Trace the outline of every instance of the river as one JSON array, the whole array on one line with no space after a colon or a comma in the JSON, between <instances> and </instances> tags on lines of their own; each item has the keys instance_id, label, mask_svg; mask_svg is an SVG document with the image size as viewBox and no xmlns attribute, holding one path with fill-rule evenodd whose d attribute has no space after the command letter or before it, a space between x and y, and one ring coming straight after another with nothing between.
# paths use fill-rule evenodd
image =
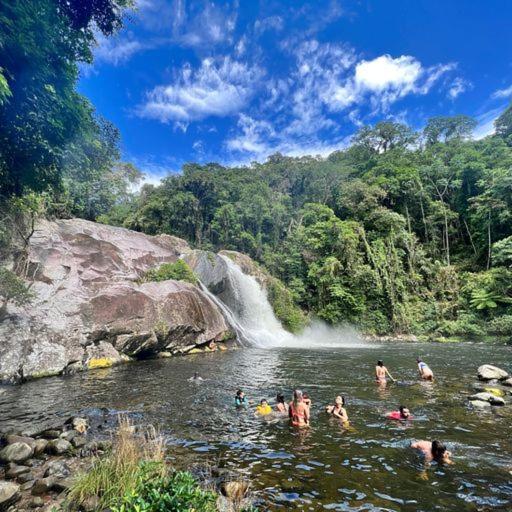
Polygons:
<instances>
[{"instance_id":1,"label":"river","mask_svg":"<svg viewBox=\"0 0 512 512\"><path fill-rule=\"evenodd\" d=\"M0 392L0 430L19 429L78 413L102 417L112 425L118 412L130 413L136 422L157 424L168 437L170 449L178 464L191 459L236 469L251 478L252 488L265 510L404 511L447 511L512 510L512 405L481 411L472 410L467 404L467 397L476 381L476 369L480 364L489 363L511 370L512 347L480 344L400 344L372 345L362 343L358 346L308 350L293 348L258 349L247 348L229 352L138 362L68 377L58 377L35 381L16 387L4 387ZM252 410L235 410L232 397L239 386L253 399L273 398L279 390L289 397L295 386L308 391L313 400L311 429L296 432L284 421L266 421L254 416ZM420 459L408 446L413 439L435 439L445 441L453 454L454 466L425 468ZM323 407L341 393L346 395L351 426L346 429L323 412ZM373 380L374 364L381 357L400 383L379 388ZM416 355L422 355L436 373L435 383L418 383L415 362ZM384 419L386 412L396 408L401 404L408 405L415 418L405 424ZM205 380L199 383L187 380L196 370Z\"/></svg>"}]
</instances>

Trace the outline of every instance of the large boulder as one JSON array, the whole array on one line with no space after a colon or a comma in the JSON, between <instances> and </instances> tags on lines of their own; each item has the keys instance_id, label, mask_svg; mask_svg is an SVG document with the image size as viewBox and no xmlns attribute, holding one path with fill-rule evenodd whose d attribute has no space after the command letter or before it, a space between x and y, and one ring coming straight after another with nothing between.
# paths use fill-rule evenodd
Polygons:
<instances>
[{"instance_id":1,"label":"large boulder","mask_svg":"<svg viewBox=\"0 0 512 512\"><path fill-rule=\"evenodd\" d=\"M492 405L498 405L500 406L505 405L504 399L490 392L481 392L476 394L469 397L469 401L484 401L489 403Z\"/></svg>"},{"instance_id":2,"label":"large boulder","mask_svg":"<svg viewBox=\"0 0 512 512\"><path fill-rule=\"evenodd\" d=\"M23 442L16 442L8 445L0 451L0 460L4 462L8 462L19 463L23 462L29 459L34 453L34 448Z\"/></svg>"},{"instance_id":3,"label":"large boulder","mask_svg":"<svg viewBox=\"0 0 512 512\"><path fill-rule=\"evenodd\" d=\"M1 511L5 510L20 498L20 494L19 492L20 488L17 484L10 482L0 481L0 509Z\"/></svg>"},{"instance_id":4,"label":"large boulder","mask_svg":"<svg viewBox=\"0 0 512 512\"><path fill-rule=\"evenodd\" d=\"M484 381L499 380L503 380L509 378L509 374L504 370L495 366L487 364L484 364L478 368L478 378Z\"/></svg>"},{"instance_id":5,"label":"large boulder","mask_svg":"<svg viewBox=\"0 0 512 512\"><path fill-rule=\"evenodd\" d=\"M9 305L8 318L0 323L0 382L16 382L37 377L75 372L82 369L103 368L119 363L130 357L145 357L164 350L176 353L185 352L201 344L222 339L230 332L221 312L214 302L197 287L185 282L169 281L154 283L141 283L141 278L147 271L167 262L174 262L190 249L185 241L169 235L151 236L121 228L94 223L79 219L40 222L30 240L27 262L28 274L36 297L28 309Z\"/></svg>"}]
</instances>

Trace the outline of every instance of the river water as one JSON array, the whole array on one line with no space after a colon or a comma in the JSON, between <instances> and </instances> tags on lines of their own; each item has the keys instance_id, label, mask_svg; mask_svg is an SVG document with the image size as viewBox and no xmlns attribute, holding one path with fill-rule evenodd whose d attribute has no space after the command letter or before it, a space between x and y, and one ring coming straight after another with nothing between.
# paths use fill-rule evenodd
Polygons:
<instances>
[{"instance_id":1,"label":"river water","mask_svg":"<svg viewBox=\"0 0 512 512\"><path fill-rule=\"evenodd\" d=\"M102 417L112 424L118 412L131 413L136 421L156 424L168 435L170 447L177 464L186 459L234 468L249 477L263 510L406 511L447 511L512 510L512 405L477 412L467 406L467 397L476 381L476 369L480 364L491 363L512 371L512 347L469 344L452 345L422 344L365 345L314 350L249 348L228 352L140 362L68 377L54 377L0 390L0 430L21 429L78 413ZM232 397L239 386L253 399L273 398L279 390L288 397L295 386L308 391L313 400L311 429L295 431L284 421L266 421L254 416L252 409L235 410ZM419 457L408 447L412 439L436 439L444 441L452 452L455 466L425 468ZM323 412L323 407L341 393L346 395L351 426L347 429ZM382 358L400 383L379 388L373 380L375 361ZM436 373L435 383L418 383L415 362L416 355L422 355ZM415 418L405 425L385 419L385 413L401 404L408 405ZM187 379L197 370L205 380L197 384Z\"/></svg>"}]
</instances>

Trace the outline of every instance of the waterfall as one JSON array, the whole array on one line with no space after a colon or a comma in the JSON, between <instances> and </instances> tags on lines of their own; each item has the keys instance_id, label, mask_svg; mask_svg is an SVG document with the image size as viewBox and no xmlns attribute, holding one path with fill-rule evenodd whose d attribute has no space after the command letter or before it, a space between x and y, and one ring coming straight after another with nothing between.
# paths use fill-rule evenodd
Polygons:
<instances>
[{"instance_id":1,"label":"waterfall","mask_svg":"<svg viewBox=\"0 0 512 512\"><path fill-rule=\"evenodd\" d=\"M299 335L294 335L285 330L275 315L266 293L254 277L243 272L238 265L229 258L223 255L216 255L213 262L211 256L203 256L196 258L194 271L199 275L201 288L222 311L226 320L235 332L240 343L244 346L254 346L263 348L280 347L294 347L305 348L313 346L318 347L361 346L361 340L354 329L346 327L331 327L320 321L315 321Z\"/></svg>"}]
</instances>

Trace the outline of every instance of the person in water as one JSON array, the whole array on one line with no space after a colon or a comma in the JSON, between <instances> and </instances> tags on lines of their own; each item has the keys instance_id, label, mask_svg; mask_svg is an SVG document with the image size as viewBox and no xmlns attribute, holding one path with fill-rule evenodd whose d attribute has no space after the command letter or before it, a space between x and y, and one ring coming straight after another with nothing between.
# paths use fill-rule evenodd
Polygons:
<instances>
[{"instance_id":1,"label":"person in water","mask_svg":"<svg viewBox=\"0 0 512 512\"><path fill-rule=\"evenodd\" d=\"M196 382L203 381L203 378L199 376L198 372L194 372L194 375L187 380L191 381L195 381Z\"/></svg>"},{"instance_id":2,"label":"person in water","mask_svg":"<svg viewBox=\"0 0 512 512\"><path fill-rule=\"evenodd\" d=\"M440 464L454 464L450 457L452 456L451 452L447 450L446 446L440 442L436 440L431 442L427 441L416 441L411 444L411 448L418 450L424 455L426 462L430 462L434 461Z\"/></svg>"},{"instance_id":3,"label":"person in water","mask_svg":"<svg viewBox=\"0 0 512 512\"><path fill-rule=\"evenodd\" d=\"M283 394L279 393L276 398L276 403L277 401L275 408L276 411L282 414L287 414L288 412L288 404L285 403L285 398Z\"/></svg>"},{"instance_id":4,"label":"person in water","mask_svg":"<svg viewBox=\"0 0 512 512\"><path fill-rule=\"evenodd\" d=\"M272 409L268 403L268 401L264 399L262 399L259 404L256 408L256 412L258 415L265 416L272 413Z\"/></svg>"},{"instance_id":5,"label":"person in water","mask_svg":"<svg viewBox=\"0 0 512 512\"><path fill-rule=\"evenodd\" d=\"M384 384L387 382L386 378L388 375L390 379L394 382L395 382L395 380L391 375L388 370L384 365L383 361L379 360L375 368L376 381L380 384Z\"/></svg>"},{"instance_id":6,"label":"person in water","mask_svg":"<svg viewBox=\"0 0 512 512\"><path fill-rule=\"evenodd\" d=\"M432 371L428 365L420 358L419 357L415 360L417 361L418 369L420 376L423 380L432 381L434 380L434 375Z\"/></svg>"},{"instance_id":7,"label":"person in water","mask_svg":"<svg viewBox=\"0 0 512 512\"><path fill-rule=\"evenodd\" d=\"M310 408L311 408L312 402L310 397L308 393L307 392L303 392L303 400L306 405Z\"/></svg>"},{"instance_id":8,"label":"person in water","mask_svg":"<svg viewBox=\"0 0 512 512\"><path fill-rule=\"evenodd\" d=\"M405 406L401 405L398 410L392 411L386 415L389 419L398 420L403 420L412 419L412 416L409 409Z\"/></svg>"},{"instance_id":9,"label":"person in water","mask_svg":"<svg viewBox=\"0 0 512 512\"><path fill-rule=\"evenodd\" d=\"M326 408L326 412L334 417L338 418L344 422L348 422L348 415L345 408L346 402L345 398L342 396L336 396L334 405L328 405Z\"/></svg>"},{"instance_id":10,"label":"person in water","mask_svg":"<svg viewBox=\"0 0 512 512\"><path fill-rule=\"evenodd\" d=\"M240 389L236 391L235 402L235 406L238 407L244 407L248 405L248 402L244 392Z\"/></svg>"},{"instance_id":11,"label":"person in water","mask_svg":"<svg viewBox=\"0 0 512 512\"><path fill-rule=\"evenodd\" d=\"M292 426L297 427L305 427L309 426L310 417L309 408L304 401L302 391L298 390L294 390L293 396L293 400L289 404L289 416Z\"/></svg>"}]
</instances>

